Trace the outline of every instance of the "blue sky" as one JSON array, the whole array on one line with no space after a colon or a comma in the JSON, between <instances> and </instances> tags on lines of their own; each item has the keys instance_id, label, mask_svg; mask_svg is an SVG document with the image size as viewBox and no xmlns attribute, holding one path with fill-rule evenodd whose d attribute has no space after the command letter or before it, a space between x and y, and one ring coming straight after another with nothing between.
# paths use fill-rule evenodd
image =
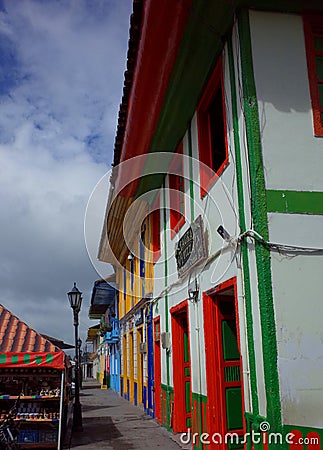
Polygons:
<instances>
[{"instance_id":1,"label":"blue sky","mask_svg":"<svg viewBox=\"0 0 323 450\"><path fill-rule=\"evenodd\" d=\"M81 338L85 338L87 327L93 325L87 316L93 282L99 277L93 268L86 252L83 233L83 226L86 204L96 183L111 167L118 111L121 99L128 41L128 34L132 0L1 0L0 5L0 197L1 211L0 218L1 240L0 263L0 302L36 330L73 342L72 317L66 294L75 280L83 295L83 306L81 320Z\"/></svg>"}]
</instances>

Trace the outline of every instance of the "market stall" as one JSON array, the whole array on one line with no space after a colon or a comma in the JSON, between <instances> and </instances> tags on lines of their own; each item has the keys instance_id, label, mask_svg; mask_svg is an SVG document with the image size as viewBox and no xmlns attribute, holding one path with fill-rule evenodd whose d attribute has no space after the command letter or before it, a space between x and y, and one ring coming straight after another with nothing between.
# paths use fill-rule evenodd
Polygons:
<instances>
[{"instance_id":1,"label":"market stall","mask_svg":"<svg viewBox=\"0 0 323 450\"><path fill-rule=\"evenodd\" d=\"M65 392L66 356L64 352L20 320L0 304L0 420L4 420L8 412L18 398L17 411L15 420L19 422L19 428L18 443L25 448L55 448L60 449L66 397Z\"/></svg>"}]
</instances>

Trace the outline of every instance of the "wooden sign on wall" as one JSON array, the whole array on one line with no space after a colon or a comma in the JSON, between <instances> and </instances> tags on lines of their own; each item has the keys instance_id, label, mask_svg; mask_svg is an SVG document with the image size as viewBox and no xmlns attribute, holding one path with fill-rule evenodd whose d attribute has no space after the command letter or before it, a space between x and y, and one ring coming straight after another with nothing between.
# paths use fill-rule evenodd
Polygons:
<instances>
[{"instance_id":1,"label":"wooden sign on wall","mask_svg":"<svg viewBox=\"0 0 323 450\"><path fill-rule=\"evenodd\" d=\"M189 228L179 240L176 245L175 250L175 255L177 267L178 275L180 277L184 276L191 268L195 266L202 261L207 258L207 252L205 239L205 235L203 227L203 221L201 216L198 216L196 220L193 222Z\"/></svg>"}]
</instances>

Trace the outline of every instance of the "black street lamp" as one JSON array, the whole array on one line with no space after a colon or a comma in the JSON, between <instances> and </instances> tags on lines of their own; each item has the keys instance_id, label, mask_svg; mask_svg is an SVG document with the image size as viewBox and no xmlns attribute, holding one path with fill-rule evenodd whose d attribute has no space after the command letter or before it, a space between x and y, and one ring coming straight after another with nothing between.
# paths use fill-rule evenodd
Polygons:
<instances>
[{"instance_id":1,"label":"black street lamp","mask_svg":"<svg viewBox=\"0 0 323 450\"><path fill-rule=\"evenodd\" d=\"M71 291L67 293L69 299L70 305L73 311L74 322L75 332L75 396L73 410L73 431L83 431L82 420L82 413L79 395L80 393L80 374L79 355L79 351L78 347L79 343L78 336L78 327L79 323L78 316L81 308L82 300L82 294L76 286L76 283L74 283L74 287Z\"/></svg>"},{"instance_id":2,"label":"black street lamp","mask_svg":"<svg viewBox=\"0 0 323 450\"><path fill-rule=\"evenodd\" d=\"M81 390L82 388L83 375L82 360L82 351L81 349L82 345L82 341L80 337L78 340L79 359L79 370L80 368L79 375L79 386Z\"/></svg>"}]
</instances>

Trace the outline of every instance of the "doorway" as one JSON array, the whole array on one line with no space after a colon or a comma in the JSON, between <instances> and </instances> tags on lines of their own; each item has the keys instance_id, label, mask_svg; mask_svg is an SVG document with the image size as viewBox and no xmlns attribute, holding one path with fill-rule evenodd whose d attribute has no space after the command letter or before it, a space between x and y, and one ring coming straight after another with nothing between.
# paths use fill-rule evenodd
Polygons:
<instances>
[{"instance_id":1,"label":"doorway","mask_svg":"<svg viewBox=\"0 0 323 450\"><path fill-rule=\"evenodd\" d=\"M122 346L122 358L123 368L121 380L121 395L128 399L129 400L128 376L128 357L127 338L127 334L124 334L122 340L123 345Z\"/></svg>"},{"instance_id":2,"label":"doorway","mask_svg":"<svg viewBox=\"0 0 323 450\"><path fill-rule=\"evenodd\" d=\"M129 354L130 376L128 382L128 388L129 400L134 403L134 339L133 332L132 330L129 334Z\"/></svg>"},{"instance_id":3,"label":"doorway","mask_svg":"<svg viewBox=\"0 0 323 450\"><path fill-rule=\"evenodd\" d=\"M192 401L191 384L191 367L190 348L189 329L188 310L187 301L184 301L170 310L172 318L172 343L173 365L174 395L174 402L171 409L171 425L174 432L184 432L191 428L192 417L191 408Z\"/></svg>"},{"instance_id":4,"label":"doorway","mask_svg":"<svg viewBox=\"0 0 323 450\"><path fill-rule=\"evenodd\" d=\"M160 424L161 422L161 359L160 336L160 317L154 318L154 401L155 417Z\"/></svg>"},{"instance_id":5,"label":"doorway","mask_svg":"<svg viewBox=\"0 0 323 450\"><path fill-rule=\"evenodd\" d=\"M244 428L243 413L243 398L241 360L237 311L237 300L235 280L231 280L219 286L213 291L204 295L204 301L206 364L206 373L208 404L207 413L208 429L211 433L219 433L222 437L222 442L213 443L210 448L233 449L241 449L245 447L240 443L243 439ZM225 436L229 433L234 433L235 437L232 443L225 443Z\"/></svg>"},{"instance_id":6,"label":"doorway","mask_svg":"<svg viewBox=\"0 0 323 450\"><path fill-rule=\"evenodd\" d=\"M143 359L143 355L141 351L142 340L143 336L143 331L142 327L138 328L137 329L137 403L140 404L143 402L143 396L144 378Z\"/></svg>"}]
</instances>

